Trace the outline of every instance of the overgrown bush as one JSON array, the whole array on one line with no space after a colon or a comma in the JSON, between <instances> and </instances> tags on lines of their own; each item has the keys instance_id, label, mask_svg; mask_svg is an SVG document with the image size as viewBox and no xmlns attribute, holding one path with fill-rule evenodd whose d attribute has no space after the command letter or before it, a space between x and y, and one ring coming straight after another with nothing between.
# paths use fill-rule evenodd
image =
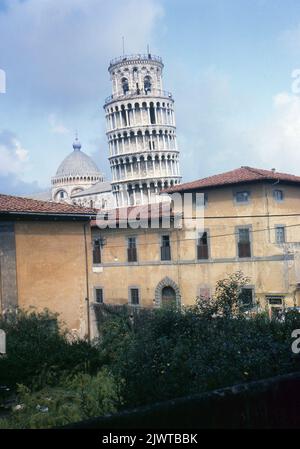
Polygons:
<instances>
[{"instance_id":1,"label":"overgrown bush","mask_svg":"<svg viewBox=\"0 0 300 449\"><path fill-rule=\"evenodd\" d=\"M10 418L0 420L0 428L11 428L15 429L36 428L44 428L60 426L97 416L115 412L118 404L117 388L113 378L107 370L103 369L93 376L81 373L75 375L62 381L55 387L45 387L37 392L33 392L27 387L23 385L18 385L18 404L14 407Z\"/></svg>"},{"instance_id":2,"label":"overgrown bush","mask_svg":"<svg viewBox=\"0 0 300 449\"><path fill-rule=\"evenodd\" d=\"M291 351L291 333L293 329L300 328L300 314L292 312L286 314L285 322L271 321L264 312L253 317L243 314L242 288L250 281L241 272L237 272L218 282L215 295L210 299L199 298L193 307L182 309L172 307L149 311L141 311L133 315L129 309L122 309L118 315L115 311L110 315L106 313L106 319L101 326L102 339L99 348L103 362L109 365L120 386L125 408L170 398L207 391L212 389L250 380L254 380L299 369L299 361Z\"/></svg>"},{"instance_id":3,"label":"overgrown bush","mask_svg":"<svg viewBox=\"0 0 300 449\"><path fill-rule=\"evenodd\" d=\"M17 310L19 311L11 313L4 318L0 318L0 328L6 331L7 339L7 356L0 358L0 385L7 385L13 388L16 384L21 383L36 389L42 388L46 385L54 385L58 383L61 376L72 371L77 372L85 371L91 373L96 371L100 365L97 349L89 344L86 340L81 340L77 338L71 338L58 320L57 315L46 310L42 312Z\"/></svg>"},{"instance_id":4,"label":"overgrown bush","mask_svg":"<svg viewBox=\"0 0 300 449\"><path fill-rule=\"evenodd\" d=\"M103 327L103 338L100 348L105 354L114 354L109 360L112 372L118 380L125 406L130 407L170 398L207 391L212 389L292 371L298 369L298 359L291 353L291 329L300 328L300 314L296 315L291 322L270 322L264 315L249 319L241 316L231 319L224 317L205 319L195 308L191 310L158 310L144 319L142 311L132 325L129 315L126 321L113 318Z\"/></svg>"},{"instance_id":5,"label":"overgrown bush","mask_svg":"<svg viewBox=\"0 0 300 449\"><path fill-rule=\"evenodd\" d=\"M0 384L18 385L16 404L20 405L0 426L17 428L58 426L90 417L167 399L206 391L239 383L294 371L299 369L299 358L291 352L291 334L294 329L300 329L300 313L292 311L286 314L284 321L270 320L264 313L249 317L242 313L240 290L249 281L240 273L235 273L218 283L215 296L211 300L199 298L193 307L180 309L175 307L147 310L102 305L96 310L100 328L100 339L92 345L85 340L71 339L59 324L57 316L47 311L40 313L19 311L17 315L11 315L0 321L0 325L7 333L7 357L0 360Z\"/></svg>"}]
</instances>

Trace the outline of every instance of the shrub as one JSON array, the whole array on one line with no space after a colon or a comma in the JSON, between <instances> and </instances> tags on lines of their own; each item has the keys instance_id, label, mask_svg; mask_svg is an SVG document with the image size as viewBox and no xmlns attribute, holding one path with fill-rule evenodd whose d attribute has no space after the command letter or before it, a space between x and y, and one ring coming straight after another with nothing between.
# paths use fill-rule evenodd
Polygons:
<instances>
[{"instance_id":1,"label":"shrub","mask_svg":"<svg viewBox=\"0 0 300 449\"><path fill-rule=\"evenodd\" d=\"M299 363L291 351L291 328L300 328L300 315L294 315L293 322L270 321L264 314L250 319L240 315L230 319L226 316L206 317L194 307L186 310L167 309L155 310L151 314L140 311L132 323L130 315L110 318L103 326L103 336L100 346L100 353L110 354L106 361L117 380L125 407L131 407L190 394L201 393L212 389L263 378L299 369Z\"/></svg>"},{"instance_id":2,"label":"shrub","mask_svg":"<svg viewBox=\"0 0 300 449\"><path fill-rule=\"evenodd\" d=\"M46 387L37 392L33 392L27 387L23 385L18 385L18 398L19 404L15 406L10 418L0 420L0 428L11 428L15 429L56 427L93 417L115 412L117 409L118 400L117 391L114 379L107 370L103 369L93 376L82 373L77 374L60 382L56 387Z\"/></svg>"},{"instance_id":3,"label":"shrub","mask_svg":"<svg viewBox=\"0 0 300 449\"><path fill-rule=\"evenodd\" d=\"M41 312L17 310L17 313L12 313L0 320L0 327L7 332L7 356L0 359L0 385L7 385L13 387L18 383L39 389L46 385L55 385L64 373L72 371L78 372L80 371L95 372L99 367L98 351L85 340L71 339L67 332L61 326L56 315L46 310Z\"/></svg>"}]
</instances>

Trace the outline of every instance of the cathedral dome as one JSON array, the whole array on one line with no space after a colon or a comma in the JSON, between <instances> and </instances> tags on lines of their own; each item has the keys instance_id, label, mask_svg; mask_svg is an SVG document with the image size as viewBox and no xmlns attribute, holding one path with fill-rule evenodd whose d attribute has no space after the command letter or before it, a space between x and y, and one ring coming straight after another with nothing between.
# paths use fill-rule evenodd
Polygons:
<instances>
[{"instance_id":1,"label":"cathedral dome","mask_svg":"<svg viewBox=\"0 0 300 449\"><path fill-rule=\"evenodd\" d=\"M74 151L65 158L58 168L56 173L56 177L79 176L98 176L100 175L98 167L95 163L88 155L81 151L81 145L77 137L73 144Z\"/></svg>"}]
</instances>

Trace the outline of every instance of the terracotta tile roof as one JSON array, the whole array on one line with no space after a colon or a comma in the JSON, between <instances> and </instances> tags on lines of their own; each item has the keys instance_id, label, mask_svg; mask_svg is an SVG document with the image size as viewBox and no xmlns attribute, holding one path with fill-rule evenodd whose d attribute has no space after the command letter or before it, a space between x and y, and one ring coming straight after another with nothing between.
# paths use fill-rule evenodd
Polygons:
<instances>
[{"instance_id":1,"label":"terracotta tile roof","mask_svg":"<svg viewBox=\"0 0 300 449\"><path fill-rule=\"evenodd\" d=\"M270 170L259 169L245 166L240 168L219 174L204 178L194 181L177 185L165 190L170 193L189 190L230 185L244 183L259 181L282 181L292 183L300 183L300 176L296 176L291 174L282 173Z\"/></svg>"},{"instance_id":2,"label":"terracotta tile roof","mask_svg":"<svg viewBox=\"0 0 300 449\"><path fill-rule=\"evenodd\" d=\"M30 214L41 215L48 214L52 215L79 216L86 215L87 217L92 215L96 215L97 211L94 209L90 209L79 206L75 206L64 203L58 203L47 201L43 201L31 199L8 195L0 194L0 215L11 214Z\"/></svg>"}]
</instances>

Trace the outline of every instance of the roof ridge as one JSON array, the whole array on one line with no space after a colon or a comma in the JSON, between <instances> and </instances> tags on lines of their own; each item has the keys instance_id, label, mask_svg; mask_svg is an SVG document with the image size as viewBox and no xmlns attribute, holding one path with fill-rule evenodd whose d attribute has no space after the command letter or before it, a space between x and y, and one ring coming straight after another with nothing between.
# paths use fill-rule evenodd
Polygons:
<instances>
[{"instance_id":1,"label":"roof ridge","mask_svg":"<svg viewBox=\"0 0 300 449\"><path fill-rule=\"evenodd\" d=\"M251 172L252 173L256 174L262 177L264 177L264 175L261 171L260 169L255 168L248 166L244 166L240 167L243 168ZM270 170L266 170L264 171L268 171Z\"/></svg>"}]
</instances>

